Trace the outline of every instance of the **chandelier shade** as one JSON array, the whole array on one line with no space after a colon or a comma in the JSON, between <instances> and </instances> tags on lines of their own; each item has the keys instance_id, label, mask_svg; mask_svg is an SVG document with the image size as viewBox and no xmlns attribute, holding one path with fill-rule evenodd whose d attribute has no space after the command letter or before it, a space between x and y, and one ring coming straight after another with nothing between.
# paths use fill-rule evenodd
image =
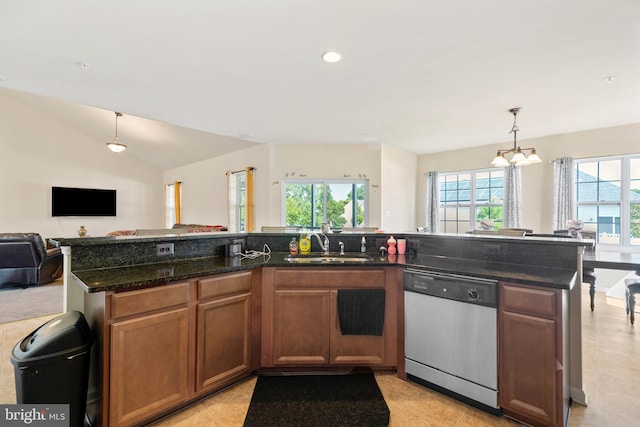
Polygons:
<instances>
[{"instance_id":1,"label":"chandelier shade","mask_svg":"<svg viewBox=\"0 0 640 427\"><path fill-rule=\"evenodd\" d=\"M109 149L113 152L115 153L119 153L125 150L128 147L124 144L120 143L118 136L117 130L118 128L118 117L122 117L122 113L116 112L115 111L116 120L115 135L114 139L106 144Z\"/></svg>"},{"instance_id":2,"label":"chandelier shade","mask_svg":"<svg viewBox=\"0 0 640 427\"><path fill-rule=\"evenodd\" d=\"M491 163L494 167L505 167L510 165L521 166L542 162L540 158L537 154L535 148L531 147L526 148L522 148L517 145L517 133L519 129L516 123L516 117L521 108L519 107L508 110L513 115L514 119L513 126L509 133L513 133L514 137L513 144L513 148L498 150L496 156ZM510 159L504 156L506 155L511 155Z\"/></svg>"}]
</instances>

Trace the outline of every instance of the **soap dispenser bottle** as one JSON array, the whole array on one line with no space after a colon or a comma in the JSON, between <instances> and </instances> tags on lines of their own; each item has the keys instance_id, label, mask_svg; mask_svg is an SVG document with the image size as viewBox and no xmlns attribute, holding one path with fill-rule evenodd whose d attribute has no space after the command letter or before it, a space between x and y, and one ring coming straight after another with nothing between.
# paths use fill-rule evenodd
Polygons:
<instances>
[{"instance_id":1,"label":"soap dispenser bottle","mask_svg":"<svg viewBox=\"0 0 640 427\"><path fill-rule=\"evenodd\" d=\"M387 247L388 253L390 255L396 254L396 241L393 236L389 236L391 237L387 240L388 249Z\"/></svg>"},{"instance_id":2,"label":"soap dispenser bottle","mask_svg":"<svg viewBox=\"0 0 640 427\"><path fill-rule=\"evenodd\" d=\"M364 235L361 240L361 253L366 253L366 239Z\"/></svg>"},{"instance_id":3,"label":"soap dispenser bottle","mask_svg":"<svg viewBox=\"0 0 640 427\"><path fill-rule=\"evenodd\" d=\"M298 243L295 237L293 237L290 242L289 244L289 248L290 254L294 254L292 255L298 254Z\"/></svg>"},{"instance_id":4,"label":"soap dispenser bottle","mask_svg":"<svg viewBox=\"0 0 640 427\"><path fill-rule=\"evenodd\" d=\"M300 253L303 254L309 254L311 250L311 242L308 237L307 234L302 234L300 238L299 245L298 243Z\"/></svg>"}]
</instances>

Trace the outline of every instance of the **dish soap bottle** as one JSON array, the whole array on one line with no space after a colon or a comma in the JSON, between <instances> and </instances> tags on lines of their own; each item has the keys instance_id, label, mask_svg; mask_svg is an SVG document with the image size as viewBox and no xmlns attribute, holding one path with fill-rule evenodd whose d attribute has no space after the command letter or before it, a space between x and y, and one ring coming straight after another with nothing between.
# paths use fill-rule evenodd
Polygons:
<instances>
[{"instance_id":1,"label":"dish soap bottle","mask_svg":"<svg viewBox=\"0 0 640 427\"><path fill-rule=\"evenodd\" d=\"M396 241L393 236L389 236L391 237L387 240L388 249L387 247L388 253L390 255L396 254Z\"/></svg>"},{"instance_id":2,"label":"dish soap bottle","mask_svg":"<svg viewBox=\"0 0 640 427\"><path fill-rule=\"evenodd\" d=\"M361 253L366 253L366 240L364 235L361 240Z\"/></svg>"},{"instance_id":3,"label":"dish soap bottle","mask_svg":"<svg viewBox=\"0 0 640 427\"><path fill-rule=\"evenodd\" d=\"M309 254L311 250L311 242L308 237L307 234L302 234L299 241L298 247L301 254Z\"/></svg>"},{"instance_id":4,"label":"dish soap bottle","mask_svg":"<svg viewBox=\"0 0 640 427\"><path fill-rule=\"evenodd\" d=\"M294 254L292 255L298 254L298 243L295 237L293 237L290 242L289 244L289 248L290 254Z\"/></svg>"}]
</instances>

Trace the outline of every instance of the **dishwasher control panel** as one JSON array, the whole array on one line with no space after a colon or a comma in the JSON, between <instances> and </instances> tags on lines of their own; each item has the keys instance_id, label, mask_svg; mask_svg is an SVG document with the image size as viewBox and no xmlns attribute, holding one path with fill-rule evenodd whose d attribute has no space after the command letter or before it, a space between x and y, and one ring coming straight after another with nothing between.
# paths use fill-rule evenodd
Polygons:
<instances>
[{"instance_id":1,"label":"dishwasher control panel","mask_svg":"<svg viewBox=\"0 0 640 427\"><path fill-rule=\"evenodd\" d=\"M406 269L404 272L404 290L407 291L474 304L484 305L491 307L497 307L497 281L488 279L445 273L413 269Z\"/></svg>"}]
</instances>

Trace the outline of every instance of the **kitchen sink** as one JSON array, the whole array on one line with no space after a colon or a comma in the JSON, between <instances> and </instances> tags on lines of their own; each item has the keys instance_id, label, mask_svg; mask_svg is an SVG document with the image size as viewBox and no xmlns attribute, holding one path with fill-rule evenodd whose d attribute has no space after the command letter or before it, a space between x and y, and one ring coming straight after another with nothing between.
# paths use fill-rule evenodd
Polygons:
<instances>
[{"instance_id":1,"label":"kitchen sink","mask_svg":"<svg viewBox=\"0 0 640 427\"><path fill-rule=\"evenodd\" d=\"M360 263L374 260L371 256L364 254L347 254L343 255L337 254L332 255L312 254L305 255L299 254L295 255L289 254L284 257L285 261L293 263Z\"/></svg>"}]
</instances>

